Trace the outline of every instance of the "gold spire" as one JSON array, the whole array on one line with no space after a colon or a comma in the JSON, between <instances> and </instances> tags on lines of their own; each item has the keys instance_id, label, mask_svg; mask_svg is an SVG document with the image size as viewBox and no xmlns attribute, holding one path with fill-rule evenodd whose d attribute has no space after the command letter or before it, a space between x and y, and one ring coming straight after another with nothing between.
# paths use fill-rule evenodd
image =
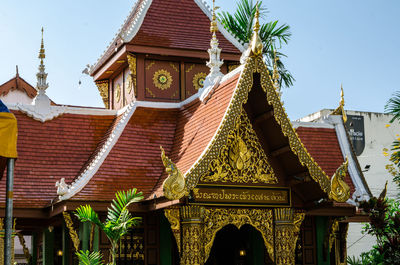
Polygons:
<instances>
[{"instance_id":1,"label":"gold spire","mask_svg":"<svg viewBox=\"0 0 400 265\"><path fill-rule=\"evenodd\" d=\"M345 102L344 99L344 93L342 83L341 86L341 97L338 108L337 108L330 114L335 115L342 115L342 118L345 124L347 121L347 116L344 109Z\"/></svg>"},{"instance_id":2,"label":"gold spire","mask_svg":"<svg viewBox=\"0 0 400 265\"><path fill-rule=\"evenodd\" d=\"M42 26L41 33L42 31L41 45L38 58L40 59L40 63L43 64L43 60L45 57L44 41L43 40L43 28Z\"/></svg>"},{"instance_id":3,"label":"gold spire","mask_svg":"<svg viewBox=\"0 0 400 265\"><path fill-rule=\"evenodd\" d=\"M214 35L217 31L218 32L217 20L216 15L216 10L220 7L215 6L215 0L213 0L213 8L212 19L210 29L210 33L211 31Z\"/></svg>"},{"instance_id":4,"label":"gold spire","mask_svg":"<svg viewBox=\"0 0 400 265\"><path fill-rule=\"evenodd\" d=\"M263 44L259 35L259 31L260 27L259 18L260 13L259 10L259 4L257 3L256 5L255 22L253 29L253 34L251 44L251 49L254 55L261 55L263 50Z\"/></svg>"}]
</instances>

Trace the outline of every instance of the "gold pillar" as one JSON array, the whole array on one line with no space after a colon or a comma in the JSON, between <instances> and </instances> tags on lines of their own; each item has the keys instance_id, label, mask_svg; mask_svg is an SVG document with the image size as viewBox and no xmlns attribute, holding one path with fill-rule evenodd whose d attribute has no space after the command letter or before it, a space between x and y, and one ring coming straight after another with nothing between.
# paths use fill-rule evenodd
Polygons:
<instances>
[{"instance_id":1,"label":"gold pillar","mask_svg":"<svg viewBox=\"0 0 400 265\"><path fill-rule=\"evenodd\" d=\"M275 242L276 264L279 265L288 265L295 264L295 249L300 229L301 224L304 219L305 215L304 213L295 213L292 208L277 208L274 210L275 216Z\"/></svg>"},{"instance_id":2,"label":"gold pillar","mask_svg":"<svg viewBox=\"0 0 400 265\"><path fill-rule=\"evenodd\" d=\"M4 219L2 218L0 218L0 264L4 264L4 239L5 235L4 224ZM14 219L13 230L11 242L11 252L12 254L11 259L11 263L14 264L14 247L15 233L15 229L16 219Z\"/></svg>"},{"instance_id":3,"label":"gold pillar","mask_svg":"<svg viewBox=\"0 0 400 265\"><path fill-rule=\"evenodd\" d=\"M181 258L180 265L204 265L204 250L203 229L204 207L196 206L183 206L180 210L181 221L182 227L182 241Z\"/></svg>"}]
</instances>

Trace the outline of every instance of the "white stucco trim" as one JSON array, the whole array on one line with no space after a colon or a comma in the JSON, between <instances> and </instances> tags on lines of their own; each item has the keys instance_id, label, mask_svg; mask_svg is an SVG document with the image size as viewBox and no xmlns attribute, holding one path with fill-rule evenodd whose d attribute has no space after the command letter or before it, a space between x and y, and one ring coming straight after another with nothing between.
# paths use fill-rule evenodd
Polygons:
<instances>
[{"instance_id":1,"label":"white stucco trim","mask_svg":"<svg viewBox=\"0 0 400 265\"><path fill-rule=\"evenodd\" d=\"M351 178L355 186L355 191L353 194L352 201L350 198L347 202L356 206L359 201L369 200L370 197L366 187L365 188L364 183L362 180L361 172L359 172L352 150L343 121L341 115L330 115L324 120L334 125L340 147L344 160L347 155L349 163L348 166L348 171Z\"/></svg>"},{"instance_id":2,"label":"white stucco trim","mask_svg":"<svg viewBox=\"0 0 400 265\"><path fill-rule=\"evenodd\" d=\"M138 106L138 102L132 102L128 107L123 115L123 116L115 128L110 134L108 138L94 158L83 172L82 174L75 178L75 180L69 185L67 185L67 190L62 193L63 194L58 194L60 201L69 199L82 190L91 179L97 172L113 147L117 142L133 114Z\"/></svg>"},{"instance_id":3,"label":"white stucco trim","mask_svg":"<svg viewBox=\"0 0 400 265\"><path fill-rule=\"evenodd\" d=\"M89 71L91 75L94 69L98 67L101 60L109 49L116 41L118 37L122 38L124 42L128 42L134 38L141 26L144 20L146 14L153 0L144 0L139 7L140 0L137 0L133 6L130 12L113 39L106 48L93 66L91 66ZM122 30L130 16L133 11L134 13L136 9L138 9L137 13L136 13L132 23L128 27L127 32L122 32Z\"/></svg>"},{"instance_id":4,"label":"white stucco trim","mask_svg":"<svg viewBox=\"0 0 400 265\"><path fill-rule=\"evenodd\" d=\"M246 49L244 47L236 37L225 29L222 24L218 21L217 20L217 25L219 30L224 37L229 41L241 52L242 52ZM212 17L212 11L211 9L204 0L194 0L194 1L206 15L207 15L211 23Z\"/></svg>"},{"instance_id":5,"label":"white stucco trim","mask_svg":"<svg viewBox=\"0 0 400 265\"><path fill-rule=\"evenodd\" d=\"M121 37L123 38L124 42L129 42L135 37L143 22L149 8L152 2L152 0L144 0L140 6L138 7L139 9L136 14L135 18L131 24L125 32L121 32Z\"/></svg>"}]
</instances>

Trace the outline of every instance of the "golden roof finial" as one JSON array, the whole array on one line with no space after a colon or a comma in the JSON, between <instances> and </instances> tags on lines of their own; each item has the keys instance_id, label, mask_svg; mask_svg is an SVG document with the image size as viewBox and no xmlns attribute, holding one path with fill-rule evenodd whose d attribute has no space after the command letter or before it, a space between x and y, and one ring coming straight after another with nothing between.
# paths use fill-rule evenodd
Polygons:
<instances>
[{"instance_id":1,"label":"golden roof finial","mask_svg":"<svg viewBox=\"0 0 400 265\"><path fill-rule=\"evenodd\" d=\"M263 50L263 44L259 35L260 24L259 21L260 12L259 11L259 3L257 3L256 6L255 19L255 23L253 29L253 33L251 45L251 49L254 55L261 55Z\"/></svg>"},{"instance_id":2,"label":"golden roof finial","mask_svg":"<svg viewBox=\"0 0 400 265\"><path fill-rule=\"evenodd\" d=\"M337 108L330 114L335 115L342 115L342 118L345 124L347 121L347 116L345 111L344 108L345 103L344 98L344 93L342 83L341 85L341 97L338 108Z\"/></svg>"},{"instance_id":3,"label":"golden roof finial","mask_svg":"<svg viewBox=\"0 0 400 265\"><path fill-rule=\"evenodd\" d=\"M211 31L214 35L217 31L218 33L217 19L216 14L216 10L220 7L215 6L215 0L213 0L213 8L212 19L210 29L210 33Z\"/></svg>"},{"instance_id":4,"label":"golden roof finial","mask_svg":"<svg viewBox=\"0 0 400 265\"><path fill-rule=\"evenodd\" d=\"M279 59L279 58L276 54L276 50L274 47L274 61L273 70L273 74L272 78L274 83L275 89L279 89L278 84L279 86L279 80L280 76L279 75L277 63Z\"/></svg>"},{"instance_id":5,"label":"golden roof finial","mask_svg":"<svg viewBox=\"0 0 400 265\"><path fill-rule=\"evenodd\" d=\"M43 64L43 60L45 57L45 51L44 47L43 34L44 30L42 26L41 33L42 31L41 45L38 58L40 59L40 63Z\"/></svg>"}]
</instances>

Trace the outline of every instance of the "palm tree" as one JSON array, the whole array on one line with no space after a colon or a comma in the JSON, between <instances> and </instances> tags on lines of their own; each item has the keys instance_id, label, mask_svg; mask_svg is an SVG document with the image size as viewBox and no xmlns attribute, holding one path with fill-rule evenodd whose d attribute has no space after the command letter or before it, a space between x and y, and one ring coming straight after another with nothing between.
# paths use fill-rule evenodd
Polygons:
<instances>
[{"instance_id":1,"label":"palm tree","mask_svg":"<svg viewBox=\"0 0 400 265\"><path fill-rule=\"evenodd\" d=\"M107 236L111 244L111 248L110 252L111 256L111 264L116 265L116 255L117 253L119 240L128 232L131 227L137 225L141 219L140 217L133 217L129 211L128 206L133 203L140 201L143 197L142 192L139 192L134 188L125 192L119 190L116 194L116 199L112 201L111 208L108 208L108 213L105 221L101 222L96 212L88 205L78 207L75 214L81 222L90 222L93 224L98 226Z\"/></svg>"},{"instance_id":2,"label":"palm tree","mask_svg":"<svg viewBox=\"0 0 400 265\"><path fill-rule=\"evenodd\" d=\"M252 36L254 19L257 5L258 5L261 17L266 17L267 9L261 6L262 4L261 0L254 4L252 0L240 0L238 3L237 8L234 14L231 14L227 12L223 12L219 13L219 19L223 26L245 44L250 42ZM275 46L281 47L282 45L287 43L291 35L289 26L285 24L281 25L278 25L278 21L272 21L262 25L260 29L260 37L264 45L263 54L264 54L270 69L272 69L274 61L275 55L279 58L286 57L286 55L276 51ZM286 87L292 86L293 84L294 78L286 68L280 59L277 60L277 65L280 76L280 85L283 82Z\"/></svg>"}]
</instances>

